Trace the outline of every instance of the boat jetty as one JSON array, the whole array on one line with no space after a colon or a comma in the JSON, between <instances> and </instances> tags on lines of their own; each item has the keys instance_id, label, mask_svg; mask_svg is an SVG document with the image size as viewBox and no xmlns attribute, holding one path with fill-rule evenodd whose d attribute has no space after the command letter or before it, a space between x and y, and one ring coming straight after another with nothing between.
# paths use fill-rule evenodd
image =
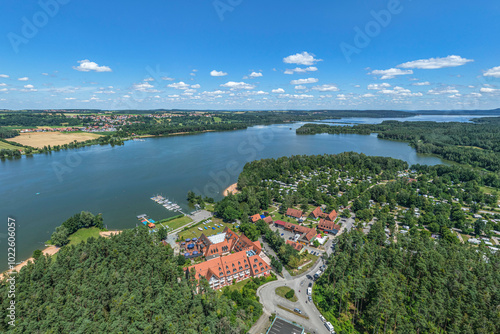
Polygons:
<instances>
[{"instance_id":1,"label":"boat jetty","mask_svg":"<svg viewBox=\"0 0 500 334\"><path fill-rule=\"evenodd\" d=\"M151 201L152 200L161 205L168 210L182 213L182 210L180 206L179 205L160 195L156 195L158 196L151 197Z\"/></svg>"},{"instance_id":2,"label":"boat jetty","mask_svg":"<svg viewBox=\"0 0 500 334\"><path fill-rule=\"evenodd\" d=\"M142 215L137 216L137 219L145 225L150 228L153 229L156 227L155 223L157 222L147 216L146 214L142 214Z\"/></svg>"}]
</instances>

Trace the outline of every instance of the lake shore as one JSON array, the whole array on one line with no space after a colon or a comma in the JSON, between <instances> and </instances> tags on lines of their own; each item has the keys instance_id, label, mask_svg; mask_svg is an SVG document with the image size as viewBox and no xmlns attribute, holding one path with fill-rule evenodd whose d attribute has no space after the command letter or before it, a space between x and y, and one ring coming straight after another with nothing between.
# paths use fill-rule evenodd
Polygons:
<instances>
[{"instance_id":1,"label":"lake shore","mask_svg":"<svg viewBox=\"0 0 500 334\"><path fill-rule=\"evenodd\" d=\"M18 272L20 271L22 267L26 266L29 262L34 262L34 259L35 258L31 257L17 265L12 269L5 271L4 272L0 274L0 281L4 279L4 277L14 271ZM54 255L62 248L54 246L50 246L41 251L43 255Z\"/></svg>"},{"instance_id":2,"label":"lake shore","mask_svg":"<svg viewBox=\"0 0 500 334\"><path fill-rule=\"evenodd\" d=\"M34 263L34 259L35 258L31 257L16 265L13 269L7 270L5 271L0 274L0 282L7 275L14 271L18 272L18 274L22 267L27 266L30 261ZM53 246L53 245L45 248L42 252L43 255L48 255L50 256L56 254L61 248L62 247ZM102 231L98 234L103 237L108 238L112 237L112 236L120 234L123 230L115 230L113 231Z\"/></svg>"},{"instance_id":3,"label":"lake shore","mask_svg":"<svg viewBox=\"0 0 500 334\"><path fill-rule=\"evenodd\" d=\"M224 190L223 195L224 196L228 196L229 194L233 194L233 195L238 193L239 191L237 189L237 183L234 183Z\"/></svg>"}]
</instances>

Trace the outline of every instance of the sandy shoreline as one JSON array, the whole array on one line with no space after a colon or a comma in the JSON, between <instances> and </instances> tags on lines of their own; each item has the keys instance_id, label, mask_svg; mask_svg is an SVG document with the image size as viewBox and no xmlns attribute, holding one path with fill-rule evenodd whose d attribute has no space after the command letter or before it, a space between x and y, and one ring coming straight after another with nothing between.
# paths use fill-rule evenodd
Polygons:
<instances>
[{"instance_id":1,"label":"sandy shoreline","mask_svg":"<svg viewBox=\"0 0 500 334\"><path fill-rule=\"evenodd\" d=\"M30 258L24 261L17 265L12 269L5 271L4 272L0 274L0 282L4 277L6 275L7 275L13 271L19 272L21 268L27 265L30 261L33 262L35 258L31 257ZM42 250L43 255L53 255L57 253L61 248L62 247L50 246ZM108 238L114 235L120 234L122 231L120 230L116 230L118 231L103 231L98 234L103 237Z\"/></svg>"},{"instance_id":2,"label":"sandy shoreline","mask_svg":"<svg viewBox=\"0 0 500 334\"><path fill-rule=\"evenodd\" d=\"M223 195L224 196L228 196L230 194L236 194L240 192L237 189L237 183L234 183L224 190Z\"/></svg>"},{"instance_id":3,"label":"sandy shoreline","mask_svg":"<svg viewBox=\"0 0 500 334\"><path fill-rule=\"evenodd\" d=\"M24 261L17 265L12 269L6 271L1 274L0 275L0 280L2 280L3 279L5 275L7 275L13 271L19 272L21 268L27 265L30 261L33 262L35 258L31 257L30 258ZM53 255L57 253L60 249L60 247L52 246L50 246L45 248L42 252L45 255Z\"/></svg>"},{"instance_id":4,"label":"sandy shoreline","mask_svg":"<svg viewBox=\"0 0 500 334\"><path fill-rule=\"evenodd\" d=\"M104 231L99 233L100 236L108 238L114 235L120 234L123 231L119 230L116 230L118 231Z\"/></svg>"}]
</instances>

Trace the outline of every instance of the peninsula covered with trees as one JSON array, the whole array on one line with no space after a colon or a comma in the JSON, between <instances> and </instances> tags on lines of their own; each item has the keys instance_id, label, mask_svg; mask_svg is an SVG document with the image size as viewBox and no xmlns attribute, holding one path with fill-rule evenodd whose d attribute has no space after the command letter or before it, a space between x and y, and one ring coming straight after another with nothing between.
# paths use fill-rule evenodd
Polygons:
<instances>
[{"instance_id":1,"label":"peninsula covered with trees","mask_svg":"<svg viewBox=\"0 0 500 334\"><path fill-rule=\"evenodd\" d=\"M325 124L306 124L296 130L297 134L317 134L321 133L338 134L355 134L366 135L377 132L379 138L408 142L418 153L429 154L434 154L447 160L479 168L498 173L500 169L500 117L488 117L484 118L473 119L471 123L443 122L411 122L385 121L380 124L363 124L351 126L333 126Z\"/></svg>"}]
</instances>

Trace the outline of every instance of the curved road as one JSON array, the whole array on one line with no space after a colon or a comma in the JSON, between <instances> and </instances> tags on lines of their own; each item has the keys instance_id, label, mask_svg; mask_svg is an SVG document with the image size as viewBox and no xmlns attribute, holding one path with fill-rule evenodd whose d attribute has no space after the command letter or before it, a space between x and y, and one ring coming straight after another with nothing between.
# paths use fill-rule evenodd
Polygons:
<instances>
[{"instance_id":1,"label":"curved road","mask_svg":"<svg viewBox=\"0 0 500 334\"><path fill-rule=\"evenodd\" d=\"M281 279L274 281L262 286L257 290L257 294L261 303L263 304L265 313L267 313L267 318L272 312L287 320L295 322L303 326L308 333L329 333L319 317L320 313L315 306L313 302L309 302L306 292L309 284L314 282L306 277L306 275L313 275L323 263L323 259L319 259L316 263L307 273L287 279ZM292 302L275 294L275 289L281 286L286 286L295 290L295 293L298 298L298 302ZM291 310L298 308L302 311L302 315L309 317L308 321L296 314L281 309L277 305L283 306Z\"/></svg>"},{"instance_id":2,"label":"curved road","mask_svg":"<svg viewBox=\"0 0 500 334\"><path fill-rule=\"evenodd\" d=\"M326 334L330 333L326 328L320 317L320 313L313 302L308 302L307 289L309 284L314 282L306 276L312 277L319 268L326 263L320 257L315 264L309 271L297 276L291 276L283 269L284 279L278 276L278 280L266 284L258 288L257 293L259 300L263 306L264 313L255 325L249 331L250 334L258 334L267 332L267 328L263 329L269 316L274 313L284 319L294 322L303 326L307 333ZM295 290L295 293L298 298L298 302L292 302L275 294L275 289L281 286L286 286ZM354 224L354 218L352 215L351 218L345 219L339 232L339 235L346 231L350 231ZM279 304L293 311L294 307L300 309L304 315L310 319L306 319L293 312L289 312L278 307ZM332 253L331 247L334 239L330 239L325 245L326 253L329 257ZM269 249L269 247L264 248Z\"/></svg>"}]
</instances>

